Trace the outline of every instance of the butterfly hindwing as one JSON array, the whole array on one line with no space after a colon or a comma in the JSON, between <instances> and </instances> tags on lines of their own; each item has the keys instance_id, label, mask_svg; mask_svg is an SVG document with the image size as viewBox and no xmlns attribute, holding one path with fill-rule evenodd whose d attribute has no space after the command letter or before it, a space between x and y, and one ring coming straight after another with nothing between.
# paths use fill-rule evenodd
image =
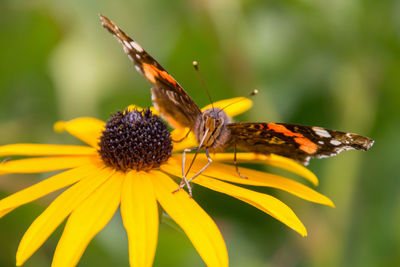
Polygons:
<instances>
[{"instance_id":1,"label":"butterfly hindwing","mask_svg":"<svg viewBox=\"0 0 400 267\"><path fill-rule=\"evenodd\" d=\"M366 150L372 146L373 140L356 134L348 133L316 127L298 125L281 123L232 123L227 126L230 129L232 142L240 149L252 152L267 154L272 153L291 158L307 166L310 158L320 158L333 156L343 151L351 149Z\"/></svg>"},{"instance_id":2,"label":"butterfly hindwing","mask_svg":"<svg viewBox=\"0 0 400 267\"><path fill-rule=\"evenodd\" d=\"M175 127L187 127L191 128L194 124L196 119L201 113L200 109L186 92L170 74L151 56L136 42L124 33L120 28L107 18L101 15L100 18L104 27L115 36L122 46L125 52L134 63L137 70L153 85L152 92L152 100L155 107L168 122L171 125Z\"/></svg>"}]
</instances>

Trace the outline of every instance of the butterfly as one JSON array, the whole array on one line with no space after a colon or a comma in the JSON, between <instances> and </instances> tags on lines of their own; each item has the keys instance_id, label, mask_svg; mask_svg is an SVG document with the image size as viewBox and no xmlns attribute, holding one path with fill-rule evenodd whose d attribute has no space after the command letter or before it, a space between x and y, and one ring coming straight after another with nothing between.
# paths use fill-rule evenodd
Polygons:
<instances>
[{"instance_id":1,"label":"butterfly","mask_svg":"<svg viewBox=\"0 0 400 267\"><path fill-rule=\"evenodd\" d=\"M234 148L234 162L238 175L243 178L247 178L241 175L237 166L236 155L237 149L262 154L275 154L290 158L304 165L309 163L310 158L322 158L336 155L342 151L353 149L367 151L374 143L372 139L357 134L325 129L325 128L283 123L232 122L223 110L218 108L207 109L203 112L188 94L170 74L136 42L128 36L115 24L104 16L100 15L101 23L108 31L114 35L121 44L125 52L133 62L138 72L142 74L152 85L151 91L153 105L167 122L174 127L187 127L194 133L199 144L197 147L185 149L183 153L182 181L176 192L186 185L191 196L192 192L189 183L206 169L213 162L208 152L221 152ZM189 179L186 177L188 172L185 173L185 153L198 150L204 149L209 162L197 173Z\"/></svg>"}]
</instances>

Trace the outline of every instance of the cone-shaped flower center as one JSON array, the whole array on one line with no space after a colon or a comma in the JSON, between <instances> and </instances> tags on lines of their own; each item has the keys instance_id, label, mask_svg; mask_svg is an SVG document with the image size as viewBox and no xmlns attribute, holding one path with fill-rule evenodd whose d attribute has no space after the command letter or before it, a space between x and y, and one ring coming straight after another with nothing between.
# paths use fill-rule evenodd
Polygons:
<instances>
[{"instance_id":1,"label":"cone-shaped flower center","mask_svg":"<svg viewBox=\"0 0 400 267\"><path fill-rule=\"evenodd\" d=\"M171 156L172 146L170 135L164 123L148 109L141 111L136 110L123 112L119 111L110 118L100 139L99 147L100 145L99 153L105 164L119 170L147 170L158 167Z\"/></svg>"}]
</instances>

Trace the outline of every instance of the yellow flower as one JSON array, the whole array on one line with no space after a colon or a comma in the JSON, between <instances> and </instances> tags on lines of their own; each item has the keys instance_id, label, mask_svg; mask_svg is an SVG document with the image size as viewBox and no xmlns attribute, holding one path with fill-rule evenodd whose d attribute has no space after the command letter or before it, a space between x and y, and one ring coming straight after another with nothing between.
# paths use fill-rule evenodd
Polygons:
<instances>
[{"instance_id":1,"label":"yellow flower","mask_svg":"<svg viewBox=\"0 0 400 267\"><path fill-rule=\"evenodd\" d=\"M175 144L172 153L163 154L160 166L141 170L124 169L124 161L105 164L105 154L116 152L114 145L107 148L99 147L99 140L105 141L105 122L92 118L80 118L65 122L55 123L55 131L66 131L90 146L31 144L17 144L0 146L0 156L40 156L31 158L13 160L0 163L0 174L15 173L36 173L61 170L66 170L5 198L0 201L0 218L21 205L28 203L57 190L68 187L64 192L57 197L31 225L24 235L19 245L16 258L18 265L22 265L45 241L62 222L67 219L64 231L58 243L54 256L52 266L75 266L91 240L108 222L120 206L123 223L128 234L130 265L135 266L151 266L154 258L158 234L159 221L158 202L163 209L184 231L204 261L209 266L228 266L228 256L226 246L218 227L205 211L183 189L176 193L171 193L179 186L171 177L181 177L181 154L176 151L196 145L192 134L183 142ZM326 205L333 206L331 200L306 186L295 181L280 176L244 168L240 169L249 179L238 178L233 166L222 163L233 159L233 153L220 153L213 156L214 163L193 182L215 191L230 195L267 213L302 235L306 235L305 227L289 207L274 197L241 187L236 184L271 187L281 189L306 200ZM265 163L291 171L302 176L317 186L318 180L310 171L293 161L276 155L262 156L251 153L238 153L238 162L254 162ZM250 108L251 100L244 100L228 107L226 111L229 116L234 116ZM200 154L191 171L195 174L206 162L204 155ZM172 139L178 139L186 132L182 128L172 131ZM214 106L223 107L237 99L216 102ZM117 168L112 164L120 164L121 168Z\"/></svg>"}]
</instances>

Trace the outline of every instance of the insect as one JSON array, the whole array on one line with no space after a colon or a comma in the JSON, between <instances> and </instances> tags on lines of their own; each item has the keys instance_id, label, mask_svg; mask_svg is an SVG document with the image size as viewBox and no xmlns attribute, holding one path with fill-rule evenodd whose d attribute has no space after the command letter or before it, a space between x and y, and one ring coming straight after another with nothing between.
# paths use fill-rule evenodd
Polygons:
<instances>
[{"instance_id":1,"label":"insect","mask_svg":"<svg viewBox=\"0 0 400 267\"><path fill-rule=\"evenodd\" d=\"M125 52L133 62L138 72L142 74L153 85L151 89L153 105L167 122L174 127L186 127L193 131L199 143L198 147L185 149L183 153L182 174L182 181L177 191L187 186L190 196L192 191L189 183L206 169L213 162L208 152L221 152L230 149L234 149L234 162L238 175L243 178L247 178L240 174L237 164L236 155L237 149L264 154L272 153L293 159L306 166L311 158L321 158L333 156L345 150L354 149L367 151L375 142L370 138L355 134L315 127L282 123L268 123L232 122L223 110L216 108L207 109L203 113L187 93L171 75L151 56L136 42L124 33L120 28L107 18L100 15L103 27L113 34L121 44ZM208 160L207 164L190 179L186 178L189 171L185 172L185 153L204 149Z\"/></svg>"}]
</instances>

